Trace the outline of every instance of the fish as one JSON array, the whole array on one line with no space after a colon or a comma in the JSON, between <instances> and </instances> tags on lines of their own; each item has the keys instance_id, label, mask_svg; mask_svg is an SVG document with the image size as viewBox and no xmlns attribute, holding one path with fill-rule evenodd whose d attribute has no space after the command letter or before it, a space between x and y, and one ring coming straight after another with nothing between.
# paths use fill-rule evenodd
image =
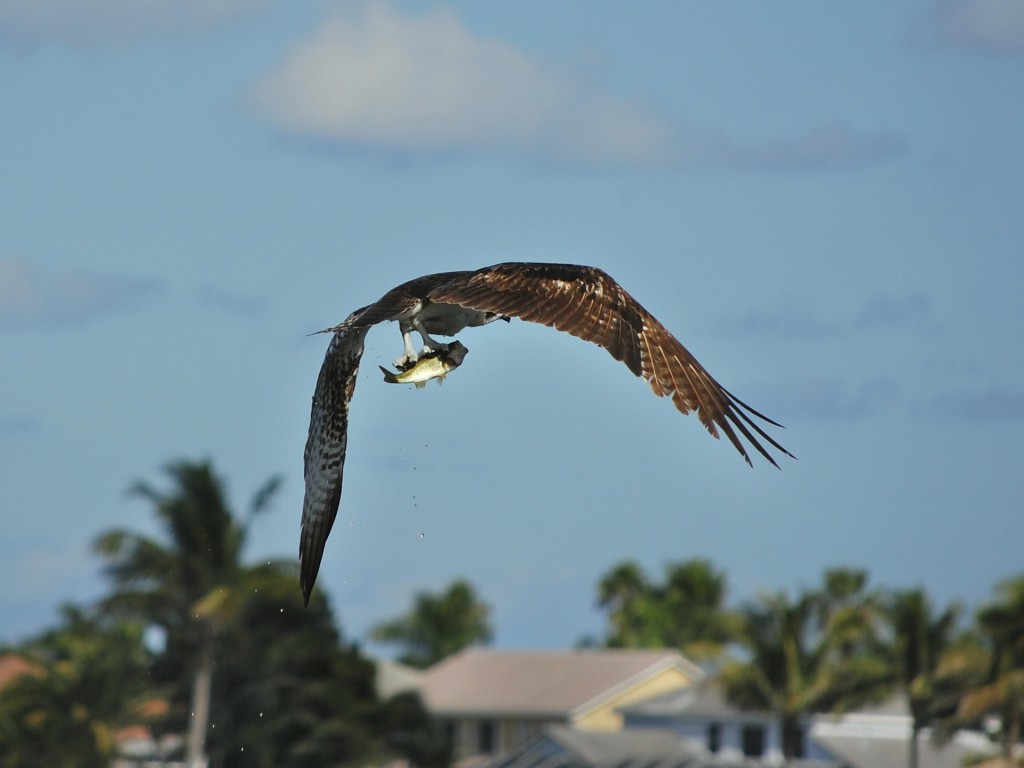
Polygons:
<instances>
[{"instance_id":1,"label":"fish","mask_svg":"<svg viewBox=\"0 0 1024 768\"><path fill-rule=\"evenodd\" d=\"M383 373L385 382L402 384L409 383L415 384L416 388L423 388L428 381L436 378L440 384L448 373L461 365L468 350L461 342L455 340L444 349L421 356L412 366L394 373L383 366L378 366Z\"/></svg>"}]
</instances>

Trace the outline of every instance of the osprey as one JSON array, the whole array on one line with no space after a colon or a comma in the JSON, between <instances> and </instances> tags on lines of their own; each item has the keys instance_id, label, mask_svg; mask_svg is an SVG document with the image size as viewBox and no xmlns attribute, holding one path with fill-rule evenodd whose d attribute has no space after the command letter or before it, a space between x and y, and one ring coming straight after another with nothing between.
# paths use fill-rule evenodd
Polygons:
<instances>
[{"instance_id":1,"label":"osprey","mask_svg":"<svg viewBox=\"0 0 1024 768\"><path fill-rule=\"evenodd\" d=\"M417 278L388 291L381 299L352 313L341 324L321 331L333 333L316 385L304 458L305 493L300 536L300 585L307 605L329 534L339 508L347 443L348 410L368 328L384 321L398 321L405 352L394 364L401 370L413 369L420 355L412 341L413 331L421 338L424 355L445 355L450 347L430 335L452 336L464 329L514 317L546 325L601 346L649 384L657 396L668 396L683 415L695 410L702 424L717 439L721 430L748 463L752 463L741 436L772 465L779 467L758 437L785 455L792 456L751 418L755 417L775 426L781 426L740 401L719 384L659 321L603 270L587 266L535 263L504 263L477 270L440 273ZM460 364L466 348L453 341L454 365Z\"/></svg>"}]
</instances>

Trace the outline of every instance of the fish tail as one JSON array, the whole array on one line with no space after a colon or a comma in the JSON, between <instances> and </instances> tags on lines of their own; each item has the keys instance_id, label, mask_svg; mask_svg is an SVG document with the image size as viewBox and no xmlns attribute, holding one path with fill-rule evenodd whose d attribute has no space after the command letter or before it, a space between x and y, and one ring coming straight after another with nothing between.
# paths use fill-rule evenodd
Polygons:
<instances>
[{"instance_id":1,"label":"fish tail","mask_svg":"<svg viewBox=\"0 0 1024 768\"><path fill-rule=\"evenodd\" d=\"M384 375L385 382L392 383L400 383L400 382L396 374L382 366L378 366Z\"/></svg>"}]
</instances>

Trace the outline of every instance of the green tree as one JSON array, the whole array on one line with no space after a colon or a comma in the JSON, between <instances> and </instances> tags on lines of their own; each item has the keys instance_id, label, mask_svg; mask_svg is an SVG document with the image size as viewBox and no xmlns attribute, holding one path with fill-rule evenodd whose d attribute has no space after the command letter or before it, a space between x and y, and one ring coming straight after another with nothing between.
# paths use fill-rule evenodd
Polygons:
<instances>
[{"instance_id":1,"label":"green tree","mask_svg":"<svg viewBox=\"0 0 1024 768\"><path fill-rule=\"evenodd\" d=\"M62 610L62 624L21 646L18 651L30 664L30 670L9 684L0 697L0 768L106 768L115 754L117 729L134 720L143 691L150 660L142 642L142 627L137 624L101 620L76 607L66 605Z\"/></svg>"},{"instance_id":2,"label":"green tree","mask_svg":"<svg viewBox=\"0 0 1024 768\"><path fill-rule=\"evenodd\" d=\"M378 701L375 689L375 667L353 646L343 643L323 591L315 592L308 607L304 607L301 594L295 587L295 563L270 562L246 570L244 584L246 598L218 634L219 659L212 711L216 727L210 732L209 749L213 764L227 768L297 768L378 761L390 754L407 755L404 744L391 742L392 706ZM411 732L425 732L429 726L425 712L405 719L402 727Z\"/></svg>"},{"instance_id":3,"label":"green tree","mask_svg":"<svg viewBox=\"0 0 1024 768\"><path fill-rule=\"evenodd\" d=\"M907 697L912 717L912 736L909 747L908 764L910 768L919 766L919 734L949 703L939 682L938 671L942 656L952 645L960 613L959 606L949 606L940 614L936 614L926 593L920 589L893 591L885 599L884 612L890 633L888 649L898 685Z\"/></svg>"},{"instance_id":4,"label":"green tree","mask_svg":"<svg viewBox=\"0 0 1024 768\"><path fill-rule=\"evenodd\" d=\"M1011 760L1014 749L1020 743L1022 723L1024 716L1024 574L998 585L996 600L984 606L976 614L974 631L944 656L939 674L959 687L960 693L957 720L961 722L975 722L987 715L996 715L1001 721L1001 741L1007 764L1013 764Z\"/></svg>"},{"instance_id":5,"label":"green tree","mask_svg":"<svg viewBox=\"0 0 1024 768\"><path fill-rule=\"evenodd\" d=\"M462 579L454 581L444 592L436 595L426 592L417 593L414 598L414 605L410 612L393 620L379 624L372 631L372 638L378 642L395 643L406 649L399 660L411 666L425 668L471 644L491 642L492 632L489 620L490 608L478 598L471 584Z\"/></svg>"},{"instance_id":6,"label":"green tree","mask_svg":"<svg viewBox=\"0 0 1024 768\"><path fill-rule=\"evenodd\" d=\"M117 590L103 603L107 611L133 616L164 630L167 647L165 672L171 681L182 680L183 665L191 671L191 699L185 762L191 767L202 759L209 718L213 672L216 662L216 634L238 605L242 572L241 553L251 520L267 506L280 482L272 477L255 495L244 520L235 517L226 501L223 485L208 462L181 461L165 468L174 485L166 492L140 482L131 490L151 503L165 536L153 537L120 528L103 533L95 540L95 550L109 562L106 570Z\"/></svg>"},{"instance_id":7,"label":"green tree","mask_svg":"<svg viewBox=\"0 0 1024 768\"><path fill-rule=\"evenodd\" d=\"M812 713L840 710L880 698L891 683L891 667L879 653L873 601L865 591L866 573L844 569L826 571L823 588L804 592L792 599L783 593L764 595L741 608L741 640L749 658L725 664L720 674L728 698L739 707L775 712L779 718L783 752L787 761L801 756L803 741L803 721Z\"/></svg>"},{"instance_id":8,"label":"green tree","mask_svg":"<svg viewBox=\"0 0 1024 768\"><path fill-rule=\"evenodd\" d=\"M380 725L385 736L387 746L394 752L403 756L416 768L449 768L454 761L454 746L449 735L429 716L418 694L414 692L404 692L395 695L385 704Z\"/></svg>"},{"instance_id":9,"label":"green tree","mask_svg":"<svg viewBox=\"0 0 1024 768\"><path fill-rule=\"evenodd\" d=\"M725 575L704 559L692 559L688 561L667 565L663 584L652 583L636 563L628 561L617 564L598 582L599 606L607 612L609 629L606 640L607 647L636 648L676 647L691 658L708 660L720 656L727 644L737 638L738 618L724 607L727 585Z\"/></svg>"}]
</instances>

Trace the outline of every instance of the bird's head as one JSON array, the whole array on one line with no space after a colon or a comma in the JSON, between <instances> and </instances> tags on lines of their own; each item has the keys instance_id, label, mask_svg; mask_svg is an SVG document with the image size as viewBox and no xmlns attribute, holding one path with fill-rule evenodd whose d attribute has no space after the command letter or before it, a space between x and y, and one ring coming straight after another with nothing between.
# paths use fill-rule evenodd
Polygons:
<instances>
[{"instance_id":1,"label":"bird's head","mask_svg":"<svg viewBox=\"0 0 1024 768\"><path fill-rule=\"evenodd\" d=\"M469 350L459 341L455 340L448 345L444 355L447 359L453 363L455 367L460 366Z\"/></svg>"}]
</instances>

